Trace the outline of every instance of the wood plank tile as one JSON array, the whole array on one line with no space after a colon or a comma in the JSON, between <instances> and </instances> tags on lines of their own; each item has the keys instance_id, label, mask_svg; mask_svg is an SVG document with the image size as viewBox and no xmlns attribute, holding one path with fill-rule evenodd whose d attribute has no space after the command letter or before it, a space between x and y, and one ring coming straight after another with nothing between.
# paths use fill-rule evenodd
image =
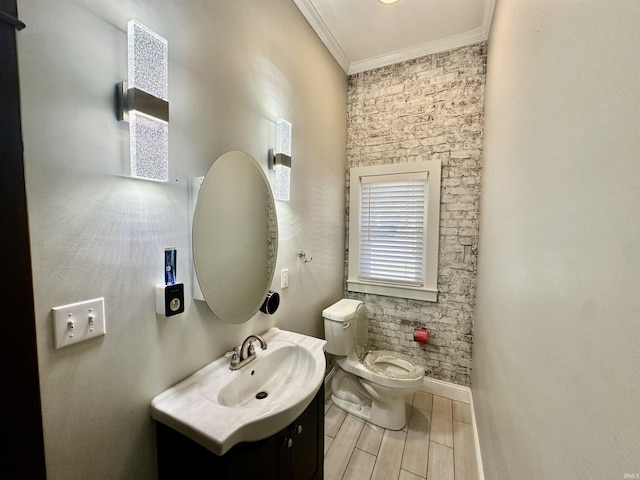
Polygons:
<instances>
[{"instance_id":1,"label":"wood plank tile","mask_svg":"<svg viewBox=\"0 0 640 480\"><path fill-rule=\"evenodd\" d=\"M470 424L472 423L471 416L471 408L469 404L456 401L452 401L453 411L453 421L459 421L464 422Z\"/></svg>"},{"instance_id":2,"label":"wood plank tile","mask_svg":"<svg viewBox=\"0 0 640 480\"><path fill-rule=\"evenodd\" d=\"M359 438L356 447L373 455L377 455L380 447L385 429L367 422L366 421Z\"/></svg>"},{"instance_id":3,"label":"wood plank tile","mask_svg":"<svg viewBox=\"0 0 640 480\"><path fill-rule=\"evenodd\" d=\"M401 469L400 473L399 480L425 480L425 477L422 477L406 471Z\"/></svg>"},{"instance_id":4,"label":"wood plank tile","mask_svg":"<svg viewBox=\"0 0 640 480\"><path fill-rule=\"evenodd\" d=\"M332 404L325 415L325 479L380 480L478 480L475 447L471 423L472 417L469 404L419 391L406 398L408 423L402 431L386 430L347 413Z\"/></svg>"},{"instance_id":5,"label":"wood plank tile","mask_svg":"<svg viewBox=\"0 0 640 480\"><path fill-rule=\"evenodd\" d=\"M414 407L408 425L407 436L401 466L402 469L425 478L427 473L427 467L430 436L429 420L431 415L430 412L424 411Z\"/></svg>"},{"instance_id":6,"label":"wood plank tile","mask_svg":"<svg viewBox=\"0 0 640 480\"><path fill-rule=\"evenodd\" d=\"M475 447L473 435L473 430L471 424L454 420L453 424L454 432L454 458L455 480L477 480L477 468Z\"/></svg>"},{"instance_id":7,"label":"wood plank tile","mask_svg":"<svg viewBox=\"0 0 640 480\"><path fill-rule=\"evenodd\" d=\"M407 403L411 405L413 405L413 400L415 393L411 393L411 394L405 396L405 403Z\"/></svg>"},{"instance_id":8,"label":"wood plank tile","mask_svg":"<svg viewBox=\"0 0 640 480\"><path fill-rule=\"evenodd\" d=\"M356 448L354 450L346 470L342 478L344 480L370 480L373 469L376 459L377 458L373 455Z\"/></svg>"},{"instance_id":9,"label":"wood plank tile","mask_svg":"<svg viewBox=\"0 0 640 480\"><path fill-rule=\"evenodd\" d=\"M421 391L417 391L414 395L413 406L421 410L432 411L433 394Z\"/></svg>"},{"instance_id":10,"label":"wood plank tile","mask_svg":"<svg viewBox=\"0 0 640 480\"><path fill-rule=\"evenodd\" d=\"M385 430L378 455L375 464L371 480L397 480L399 476L404 447L407 433L404 431L399 431Z\"/></svg>"},{"instance_id":11,"label":"wood plank tile","mask_svg":"<svg viewBox=\"0 0 640 480\"><path fill-rule=\"evenodd\" d=\"M347 415L336 436L324 459L324 478L327 480L340 480L346 469L365 422L361 419L351 415Z\"/></svg>"},{"instance_id":12,"label":"wood plank tile","mask_svg":"<svg viewBox=\"0 0 640 480\"><path fill-rule=\"evenodd\" d=\"M413 400L415 393L411 393L411 394L405 396L405 402L406 416L407 422L409 421L412 409L413 401ZM403 430L407 431L407 425L403 426Z\"/></svg>"},{"instance_id":13,"label":"wood plank tile","mask_svg":"<svg viewBox=\"0 0 640 480\"><path fill-rule=\"evenodd\" d=\"M453 447L453 435L452 412L452 401L446 398L434 395L433 398L433 405L431 423L431 436L430 440L449 447Z\"/></svg>"},{"instance_id":14,"label":"wood plank tile","mask_svg":"<svg viewBox=\"0 0 640 480\"><path fill-rule=\"evenodd\" d=\"M453 449L435 442L430 442L427 480L454 480L454 466Z\"/></svg>"},{"instance_id":15,"label":"wood plank tile","mask_svg":"<svg viewBox=\"0 0 640 480\"><path fill-rule=\"evenodd\" d=\"M325 457L330 447L334 440L334 438L327 435L324 435L324 455Z\"/></svg>"},{"instance_id":16,"label":"wood plank tile","mask_svg":"<svg viewBox=\"0 0 640 480\"><path fill-rule=\"evenodd\" d=\"M325 434L331 437L335 437L339 429L347 415L345 411L332 404L325 416Z\"/></svg>"},{"instance_id":17,"label":"wood plank tile","mask_svg":"<svg viewBox=\"0 0 640 480\"><path fill-rule=\"evenodd\" d=\"M407 403L405 403L405 408L406 422L402 429L402 430L406 432L408 428L408 423L410 420L413 408L411 404Z\"/></svg>"},{"instance_id":18,"label":"wood plank tile","mask_svg":"<svg viewBox=\"0 0 640 480\"><path fill-rule=\"evenodd\" d=\"M324 402L324 415L326 415L328 411L333 404L329 397L329 400Z\"/></svg>"}]
</instances>

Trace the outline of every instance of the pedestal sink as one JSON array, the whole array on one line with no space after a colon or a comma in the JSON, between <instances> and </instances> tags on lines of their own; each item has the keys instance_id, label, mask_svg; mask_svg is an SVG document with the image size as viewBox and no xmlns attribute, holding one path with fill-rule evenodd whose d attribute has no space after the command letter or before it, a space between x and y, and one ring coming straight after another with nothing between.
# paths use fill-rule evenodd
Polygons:
<instances>
[{"instance_id":1,"label":"pedestal sink","mask_svg":"<svg viewBox=\"0 0 640 480\"><path fill-rule=\"evenodd\" d=\"M170 427L197 442L214 453L222 455L239 442L262 440L278 432L299 416L309 404L322 384L325 371L324 340L275 328L262 334L268 345L266 351L258 350L256 359L238 370L229 370L229 358L220 358L154 398L151 403L151 414L154 419Z\"/></svg>"}]
</instances>

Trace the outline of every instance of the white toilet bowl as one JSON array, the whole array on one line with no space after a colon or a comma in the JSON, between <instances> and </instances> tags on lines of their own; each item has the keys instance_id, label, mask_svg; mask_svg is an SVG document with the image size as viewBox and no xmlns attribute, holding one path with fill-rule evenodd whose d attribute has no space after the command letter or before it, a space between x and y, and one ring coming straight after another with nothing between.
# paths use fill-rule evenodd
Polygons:
<instances>
[{"instance_id":1,"label":"white toilet bowl","mask_svg":"<svg viewBox=\"0 0 640 480\"><path fill-rule=\"evenodd\" d=\"M405 397L416 391L422 383L424 372L423 368L413 363L409 357L399 353L384 350L365 352L366 339L353 339L356 329L354 324L358 322L367 322L361 301L344 299L323 311L327 343L326 351L334 355L336 360L336 369L331 382L331 398L333 403L339 407L378 426L393 430L401 430L406 424ZM362 361L358 358L356 346L361 353Z\"/></svg>"}]
</instances>

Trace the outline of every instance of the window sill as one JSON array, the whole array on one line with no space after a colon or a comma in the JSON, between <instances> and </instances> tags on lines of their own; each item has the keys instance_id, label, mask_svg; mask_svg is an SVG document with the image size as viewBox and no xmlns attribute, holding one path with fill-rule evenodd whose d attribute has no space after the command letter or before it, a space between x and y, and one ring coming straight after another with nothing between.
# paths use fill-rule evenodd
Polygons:
<instances>
[{"instance_id":1,"label":"window sill","mask_svg":"<svg viewBox=\"0 0 640 480\"><path fill-rule=\"evenodd\" d=\"M347 291L371 294L395 297L433 302L437 302L438 289L416 288L401 286L394 286L379 284L365 282L354 280L347 280Z\"/></svg>"}]
</instances>

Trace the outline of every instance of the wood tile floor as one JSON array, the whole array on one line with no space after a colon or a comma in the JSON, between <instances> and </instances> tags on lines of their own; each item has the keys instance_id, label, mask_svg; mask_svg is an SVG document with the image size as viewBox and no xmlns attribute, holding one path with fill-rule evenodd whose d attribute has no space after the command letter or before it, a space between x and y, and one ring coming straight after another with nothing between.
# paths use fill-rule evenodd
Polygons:
<instances>
[{"instance_id":1,"label":"wood tile floor","mask_svg":"<svg viewBox=\"0 0 640 480\"><path fill-rule=\"evenodd\" d=\"M471 413L469 404L419 391L406 400L408 423L402 431L387 430L369 423L332 405L325 409L324 480L477 480L477 468L471 423Z\"/></svg>"}]
</instances>

